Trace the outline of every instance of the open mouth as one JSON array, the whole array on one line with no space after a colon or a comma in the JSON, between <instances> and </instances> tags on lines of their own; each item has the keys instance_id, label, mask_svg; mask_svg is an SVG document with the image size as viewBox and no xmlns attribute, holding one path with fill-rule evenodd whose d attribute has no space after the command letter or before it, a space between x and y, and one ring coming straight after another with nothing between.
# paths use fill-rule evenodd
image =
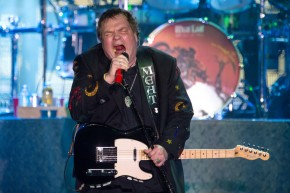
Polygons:
<instances>
[{"instance_id":1,"label":"open mouth","mask_svg":"<svg viewBox=\"0 0 290 193\"><path fill-rule=\"evenodd\" d=\"M115 54L118 55L119 55L126 51L126 49L124 45L116 45L115 47L114 45Z\"/></svg>"}]
</instances>

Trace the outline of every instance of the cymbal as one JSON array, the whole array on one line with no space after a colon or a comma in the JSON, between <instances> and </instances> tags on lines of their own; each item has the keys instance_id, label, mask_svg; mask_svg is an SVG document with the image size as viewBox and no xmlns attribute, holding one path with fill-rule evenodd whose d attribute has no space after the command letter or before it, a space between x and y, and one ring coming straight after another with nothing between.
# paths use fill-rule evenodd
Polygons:
<instances>
[{"instance_id":1,"label":"cymbal","mask_svg":"<svg viewBox=\"0 0 290 193\"><path fill-rule=\"evenodd\" d=\"M147 0L146 2L151 6L156 8L159 9L171 11L182 11L187 10L194 9L198 8L199 4L199 0L190 0L192 1L184 0L178 0L180 1L172 0Z\"/></svg>"}]
</instances>

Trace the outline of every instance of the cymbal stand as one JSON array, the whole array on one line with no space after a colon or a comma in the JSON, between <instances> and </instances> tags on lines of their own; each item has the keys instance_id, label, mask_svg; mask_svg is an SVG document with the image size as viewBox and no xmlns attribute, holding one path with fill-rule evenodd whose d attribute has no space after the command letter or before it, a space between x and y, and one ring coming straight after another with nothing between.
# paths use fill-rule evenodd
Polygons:
<instances>
[{"instance_id":1,"label":"cymbal stand","mask_svg":"<svg viewBox=\"0 0 290 193\"><path fill-rule=\"evenodd\" d=\"M258 33L260 50L259 53L259 78L260 98L259 100L260 104L260 112L262 117L266 117L268 112L267 97L266 91L267 85L266 77L267 67L265 61L265 37L263 29L263 24L265 16L265 0L260 0L260 15L258 25Z\"/></svg>"},{"instance_id":2,"label":"cymbal stand","mask_svg":"<svg viewBox=\"0 0 290 193\"><path fill-rule=\"evenodd\" d=\"M22 33L38 33L38 28L31 27L29 28L19 28L18 25L19 19L20 18L12 16L14 17L9 17L9 21L10 25L9 27L5 26L4 27L0 26L0 35L4 35L5 36L9 34L11 34L11 81L11 92L10 94L11 98L16 97L17 97L18 93L17 94L18 76L18 65L17 61L18 49L18 43L20 36L19 34Z\"/></svg>"},{"instance_id":3,"label":"cymbal stand","mask_svg":"<svg viewBox=\"0 0 290 193\"><path fill-rule=\"evenodd\" d=\"M128 10L128 0L118 0L119 8L126 10Z\"/></svg>"},{"instance_id":4,"label":"cymbal stand","mask_svg":"<svg viewBox=\"0 0 290 193\"><path fill-rule=\"evenodd\" d=\"M13 33L11 37L11 50L12 48L11 55L11 64L12 62L11 71L11 97L17 97L17 93L18 75L18 67L17 62L18 48L18 44L19 34L17 33ZM11 17L9 20L11 24L15 27L17 27L18 26L18 22L12 22L11 21ZM14 21L16 20L14 19L12 19Z\"/></svg>"},{"instance_id":5,"label":"cymbal stand","mask_svg":"<svg viewBox=\"0 0 290 193\"><path fill-rule=\"evenodd\" d=\"M41 28L42 45L43 57L43 84L45 84L46 80L47 61L47 35L46 18L46 0L40 0L41 16L41 24L40 22Z\"/></svg>"}]
</instances>

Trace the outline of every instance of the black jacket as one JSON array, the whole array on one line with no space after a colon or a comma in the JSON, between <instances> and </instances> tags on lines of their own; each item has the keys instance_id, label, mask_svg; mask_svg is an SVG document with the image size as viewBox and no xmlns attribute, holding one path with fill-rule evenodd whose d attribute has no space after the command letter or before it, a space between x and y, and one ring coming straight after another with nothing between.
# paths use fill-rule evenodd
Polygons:
<instances>
[{"instance_id":1,"label":"black jacket","mask_svg":"<svg viewBox=\"0 0 290 193\"><path fill-rule=\"evenodd\" d=\"M157 143L164 147L167 151L169 155L169 160L165 164L166 175L173 186L176 192L180 193L184 192L184 182L183 171L181 162L178 158L190 133L190 122L193 115L193 112L190 100L187 94L182 81L180 77L180 73L176 63L176 59L154 48L141 46L138 50L138 54L144 54L149 56L153 63L155 71L156 82L158 98L158 113L153 115L157 116L156 124L159 136ZM102 123L115 127L114 120L110 120L110 116L118 110L118 104L110 101L118 101L114 99L119 95L114 95L110 90L111 85L105 82L103 78L104 74L109 70L110 62L104 54L100 43L88 51L76 57L73 68L75 73L69 101L69 109L73 119L80 123L95 122ZM86 96L85 91L98 91L92 96ZM140 62L137 54L137 63Z\"/></svg>"}]
</instances>

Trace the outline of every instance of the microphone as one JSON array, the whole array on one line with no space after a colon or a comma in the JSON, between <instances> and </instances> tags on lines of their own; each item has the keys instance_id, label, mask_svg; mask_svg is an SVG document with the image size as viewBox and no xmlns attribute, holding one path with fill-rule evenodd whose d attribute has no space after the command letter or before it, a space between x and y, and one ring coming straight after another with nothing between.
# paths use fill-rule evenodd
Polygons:
<instances>
[{"instance_id":1,"label":"microphone","mask_svg":"<svg viewBox=\"0 0 290 193\"><path fill-rule=\"evenodd\" d=\"M115 77L115 83L117 83L122 84L123 78L123 70L121 69L117 69ZM128 53L124 52L121 54L124 55L127 59L128 60L129 60L129 56Z\"/></svg>"}]
</instances>

